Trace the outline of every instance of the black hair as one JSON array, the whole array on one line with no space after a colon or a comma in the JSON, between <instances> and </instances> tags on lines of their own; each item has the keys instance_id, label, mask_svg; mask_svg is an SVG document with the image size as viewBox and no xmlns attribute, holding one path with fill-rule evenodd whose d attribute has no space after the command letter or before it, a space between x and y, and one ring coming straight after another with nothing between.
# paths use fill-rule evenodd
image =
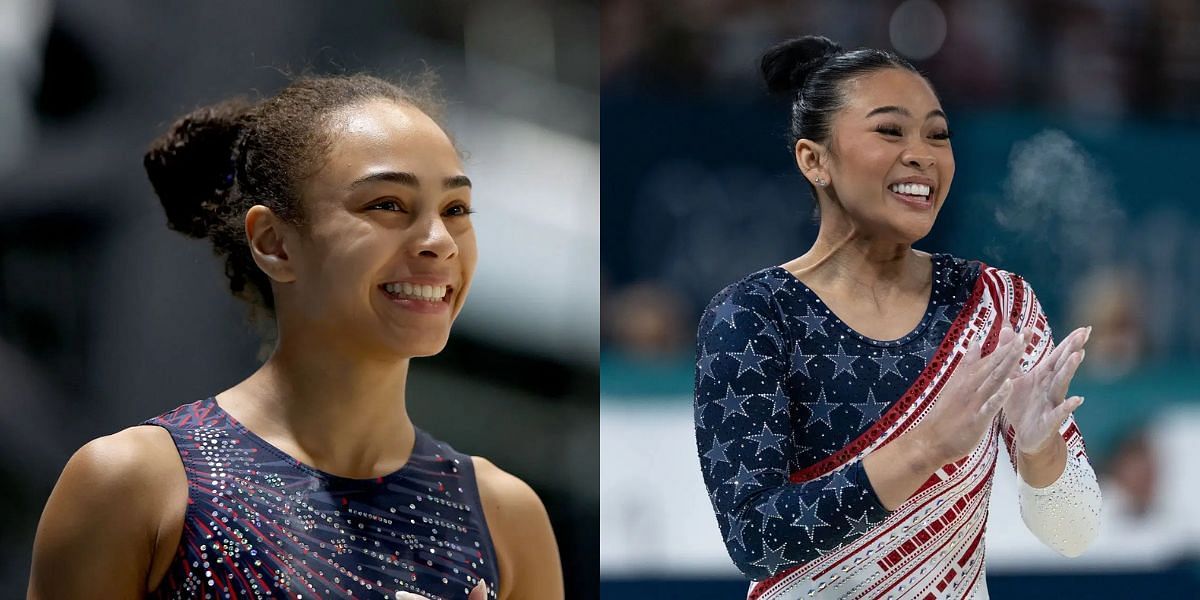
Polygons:
<instances>
[{"instance_id":1,"label":"black hair","mask_svg":"<svg viewBox=\"0 0 1200 600\"><path fill-rule=\"evenodd\" d=\"M166 214L169 228L193 238L209 238L215 254L225 257L225 271L233 295L249 303L254 317L274 318L275 303L269 279L254 262L245 236L244 217L252 205L263 204L285 221L303 226L305 212L301 204L299 183L319 170L331 144L327 121L336 111L376 99L389 100L419 109L436 120L440 115L441 103L434 92L434 76L428 72L404 87L367 75L298 78L273 97L257 102L237 98L195 110L179 119L154 142L144 157L145 170Z\"/></svg>"},{"instance_id":2,"label":"black hair","mask_svg":"<svg viewBox=\"0 0 1200 600\"><path fill-rule=\"evenodd\" d=\"M765 52L761 60L761 71L770 92L787 96L792 102L789 132L789 151L793 150L798 139L810 139L819 143L829 143L832 116L845 105L844 83L853 78L886 68L900 68L922 75L911 63L892 52L867 48L845 51L837 44L824 36L805 36L777 44Z\"/></svg>"}]
</instances>

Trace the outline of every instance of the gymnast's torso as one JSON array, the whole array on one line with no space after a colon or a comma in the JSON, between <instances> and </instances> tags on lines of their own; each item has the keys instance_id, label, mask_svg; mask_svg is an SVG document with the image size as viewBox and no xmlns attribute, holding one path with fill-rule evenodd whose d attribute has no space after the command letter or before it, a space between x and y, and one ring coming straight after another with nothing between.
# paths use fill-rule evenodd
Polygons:
<instances>
[{"instance_id":1,"label":"gymnast's torso","mask_svg":"<svg viewBox=\"0 0 1200 600\"><path fill-rule=\"evenodd\" d=\"M1020 369L1027 373L1054 347L1049 326L1032 289L1018 275L939 253L931 257L932 290L919 324L903 337L887 341L868 338L842 322L817 294L782 266L758 271L725 288L712 300L699 325L695 390L695 422L700 465L727 549L736 566L753 581L747 597L752 600L791 600L801 598L952 600L987 598L984 535L992 478L1001 442L1013 453L1013 430L1002 411L969 454L936 470L908 499L891 512L883 506L864 470L862 458L914 428L941 398L940 390L953 374L971 340L978 340L985 355L995 349L1003 325L1032 334ZM1077 553L1095 529L1100 494L1077 427L1070 416L1059 428L1069 454L1060 479L1044 489L1020 488L1021 516L1034 535L1061 553Z\"/></svg>"},{"instance_id":2,"label":"gymnast's torso","mask_svg":"<svg viewBox=\"0 0 1200 600\"><path fill-rule=\"evenodd\" d=\"M432 598L464 598L482 577L492 598L499 588L495 548L482 509L472 459L417 428L414 449L408 462L398 471L373 479L352 479L325 473L302 463L251 432L222 409L213 397L182 406L143 423L165 428L175 445L187 477L187 503L182 532L153 598L316 598L335 597L394 598L401 590Z\"/></svg>"}]
</instances>

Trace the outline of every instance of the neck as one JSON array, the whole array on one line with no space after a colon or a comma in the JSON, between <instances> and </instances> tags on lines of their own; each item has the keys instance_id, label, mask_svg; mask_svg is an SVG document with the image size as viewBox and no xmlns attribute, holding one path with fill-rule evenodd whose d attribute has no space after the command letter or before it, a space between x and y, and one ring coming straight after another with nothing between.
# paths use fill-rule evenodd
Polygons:
<instances>
[{"instance_id":1,"label":"neck","mask_svg":"<svg viewBox=\"0 0 1200 600\"><path fill-rule=\"evenodd\" d=\"M336 344L327 344L281 328L279 342L269 360L248 379L232 389L229 400L261 430L255 432L269 441L277 440L293 446L300 460L327 472L353 477L369 477L393 471L406 463L413 447L415 432L406 410L405 391L409 359L382 361L350 355Z\"/></svg>"},{"instance_id":2,"label":"neck","mask_svg":"<svg viewBox=\"0 0 1200 600\"><path fill-rule=\"evenodd\" d=\"M823 287L847 287L864 288L873 291L907 287L916 279L927 279L926 268L923 264L923 257L908 244L880 238L862 231L840 211L829 210L823 205L823 214L817 239L808 252L783 266L808 284Z\"/></svg>"}]
</instances>

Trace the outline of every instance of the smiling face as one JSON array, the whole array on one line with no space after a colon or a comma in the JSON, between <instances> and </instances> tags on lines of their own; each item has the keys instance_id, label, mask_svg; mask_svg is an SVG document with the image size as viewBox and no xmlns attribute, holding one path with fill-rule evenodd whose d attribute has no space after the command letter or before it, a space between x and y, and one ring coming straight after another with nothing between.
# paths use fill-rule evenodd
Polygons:
<instances>
[{"instance_id":1,"label":"smiling face","mask_svg":"<svg viewBox=\"0 0 1200 600\"><path fill-rule=\"evenodd\" d=\"M306 216L303 233L292 234L288 257L294 279L276 293L289 295L286 305L296 312L300 326L321 331L333 343L391 357L425 356L437 353L446 345L451 324L464 303L477 260L475 235L470 218L471 189L454 146L440 127L420 110L381 99L345 109L333 115L329 125L332 141L324 165L303 184L302 200Z\"/></svg>"},{"instance_id":2,"label":"smiling face","mask_svg":"<svg viewBox=\"0 0 1200 600\"><path fill-rule=\"evenodd\" d=\"M875 238L910 244L928 235L949 190L955 168L947 121L936 96L924 78L905 69L889 68L864 75L846 83L843 92L847 104L832 119L831 137L824 164L829 196L836 199L858 231ZM805 166L798 144L797 153L803 170Z\"/></svg>"}]
</instances>

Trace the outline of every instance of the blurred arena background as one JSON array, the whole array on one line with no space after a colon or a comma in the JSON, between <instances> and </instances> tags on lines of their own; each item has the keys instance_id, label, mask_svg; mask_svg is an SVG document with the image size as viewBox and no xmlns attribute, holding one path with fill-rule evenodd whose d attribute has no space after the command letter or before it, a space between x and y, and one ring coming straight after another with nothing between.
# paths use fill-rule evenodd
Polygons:
<instances>
[{"instance_id":1,"label":"blurred arena background","mask_svg":"<svg viewBox=\"0 0 1200 600\"><path fill-rule=\"evenodd\" d=\"M474 181L481 258L470 298L444 354L413 362L408 402L415 422L463 451L487 456L534 486L549 510L560 545L569 598L597 598L598 525L599 151L599 6L591 0L487 0L337 2L320 0L167 2L148 0L4 0L0 5L0 373L0 598L24 598L34 531L42 506L69 455L85 442L233 385L255 369L258 343L207 244L172 233L140 165L144 149L174 118L195 107L241 93L270 95L287 83L289 74L365 72L393 78L431 66L441 75L450 131L467 154L466 169Z\"/></svg>"},{"instance_id":2,"label":"blurred arena background","mask_svg":"<svg viewBox=\"0 0 1200 600\"><path fill-rule=\"evenodd\" d=\"M602 195L601 588L605 598L737 598L747 590L727 556L700 477L692 426L691 395L695 325L708 298L744 274L803 254L816 234L810 199L784 140L788 104L768 97L756 66L762 51L779 40L821 33L848 47L890 48L909 58L931 78L951 119L957 168L953 189L931 235L916 247L978 259L1024 275L1036 288L1059 336L1082 324L1095 325L1088 356L1071 390L1088 398L1076 415L1104 489L1104 526L1097 543L1080 559L1065 560L1040 544L1019 520L1015 477L999 461L987 537L989 585L994 598L1200 598L1200 522L1194 507L1200 488L1200 316L1194 305L1200 291L1200 204L1194 200L1200 177L1200 5L1193 0L864 0L855 2L758 0L605 0L601 5Z\"/></svg>"}]
</instances>

